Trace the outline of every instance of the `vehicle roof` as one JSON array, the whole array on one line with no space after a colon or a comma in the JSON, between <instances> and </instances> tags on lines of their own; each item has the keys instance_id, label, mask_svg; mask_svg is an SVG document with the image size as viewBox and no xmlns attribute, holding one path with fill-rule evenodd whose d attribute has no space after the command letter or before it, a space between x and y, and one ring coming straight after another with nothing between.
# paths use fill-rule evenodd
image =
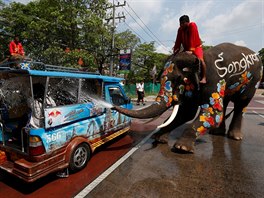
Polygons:
<instances>
[{"instance_id":1,"label":"vehicle roof","mask_svg":"<svg viewBox=\"0 0 264 198\"><path fill-rule=\"evenodd\" d=\"M55 77L67 77L74 78L93 79L98 79L104 81L102 82L117 83L125 79L122 78L109 76L105 76L98 73L91 73L79 71L59 71L33 70L27 69L29 70L21 69L13 69L7 68L9 69L0 70L1 73L14 73L24 75L38 76Z\"/></svg>"},{"instance_id":2,"label":"vehicle roof","mask_svg":"<svg viewBox=\"0 0 264 198\"><path fill-rule=\"evenodd\" d=\"M101 74L96 74L81 72L70 72L50 71L32 70L27 70L30 75L35 76L40 76L57 77L66 77L77 78L94 79L99 79L105 82L119 82L124 79L122 78L115 77L100 75Z\"/></svg>"},{"instance_id":3,"label":"vehicle roof","mask_svg":"<svg viewBox=\"0 0 264 198\"><path fill-rule=\"evenodd\" d=\"M45 64L41 62L31 61L21 61L23 62L19 62L20 69L15 69L10 67L12 63L19 64L16 62L8 62L1 64L0 65L1 72L13 73L17 73L26 75L28 74L33 76L37 76L58 77L67 77L76 78L95 79L99 79L105 82L116 83L120 82L121 81L125 79L116 77L109 76L105 76L98 73L93 72L95 73L90 72L82 71L77 68L66 67L62 66L52 65Z\"/></svg>"}]
</instances>

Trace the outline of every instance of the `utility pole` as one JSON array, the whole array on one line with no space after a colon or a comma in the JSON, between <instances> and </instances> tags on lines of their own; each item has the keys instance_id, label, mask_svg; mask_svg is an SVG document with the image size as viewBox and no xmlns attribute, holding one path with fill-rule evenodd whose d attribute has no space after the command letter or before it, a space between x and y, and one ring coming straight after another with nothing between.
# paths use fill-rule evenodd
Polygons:
<instances>
[{"instance_id":1,"label":"utility pole","mask_svg":"<svg viewBox=\"0 0 264 198\"><path fill-rule=\"evenodd\" d=\"M112 8L112 17L111 17L105 20L109 21L112 20L112 34L111 51L111 55L110 66L109 75L111 76L113 75L113 71L114 57L113 51L115 47L114 32L115 34L115 19L119 19L119 20L123 18L124 20L125 18L125 17L122 13L122 16L117 16L116 18L115 13L116 6L117 7L121 7L122 5L122 7L126 5L126 1L125 0L123 4L118 3L117 5L114 4L114 0L113 1L113 5L107 8Z\"/></svg>"}]
</instances>

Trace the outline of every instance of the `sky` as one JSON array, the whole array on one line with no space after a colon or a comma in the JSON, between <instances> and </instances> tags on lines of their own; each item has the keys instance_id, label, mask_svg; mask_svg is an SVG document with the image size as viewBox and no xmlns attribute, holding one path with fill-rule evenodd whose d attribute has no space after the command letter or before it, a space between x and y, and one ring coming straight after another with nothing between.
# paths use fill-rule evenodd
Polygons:
<instances>
[{"instance_id":1,"label":"sky","mask_svg":"<svg viewBox=\"0 0 264 198\"><path fill-rule=\"evenodd\" d=\"M116 16L124 14L126 18L125 21L115 21L116 29L117 32L121 32L128 29L130 30L139 37L142 43L155 41L156 52L169 54L172 53L172 47L174 46L177 30L179 26L179 17L186 14L191 18L189 19L197 24L201 39L205 45L213 46L225 42L229 42L248 47L257 52L264 48L264 0L126 0L126 6L122 6L116 7ZM124 0L109 0L109 2L120 5L124 3ZM16 2L26 3L30 0L17 0Z\"/></svg>"},{"instance_id":2,"label":"sky","mask_svg":"<svg viewBox=\"0 0 264 198\"><path fill-rule=\"evenodd\" d=\"M157 51L165 53L171 52L176 38L177 30L179 26L179 17L185 14L189 16L191 21L195 22L197 24L201 40L204 41L204 45L216 45L225 42L229 42L240 45L246 46L257 52L263 48L264 48L264 0L127 0L127 7L118 9L126 15L126 21L118 24L117 30L123 30L129 27L140 36L142 42L149 42L155 40ZM147 34L149 29L152 33Z\"/></svg>"}]
</instances>

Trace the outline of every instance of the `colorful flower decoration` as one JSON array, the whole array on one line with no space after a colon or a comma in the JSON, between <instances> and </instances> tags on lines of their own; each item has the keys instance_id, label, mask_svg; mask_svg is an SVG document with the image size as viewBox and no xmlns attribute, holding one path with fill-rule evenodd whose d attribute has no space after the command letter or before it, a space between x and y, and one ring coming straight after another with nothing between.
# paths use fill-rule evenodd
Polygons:
<instances>
[{"instance_id":1,"label":"colorful flower decoration","mask_svg":"<svg viewBox=\"0 0 264 198\"><path fill-rule=\"evenodd\" d=\"M180 95L184 94L184 92L186 97L191 97L193 96L193 92L195 88L194 84L187 78L186 77L183 79L184 83L185 84L180 84L178 87L178 91Z\"/></svg>"},{"instance_id":2,"label":"colorful flower decoration","mask_svg":"<svg viewBox=\"0 0 264 198\"><path fill-rule=\"evenodd\" d=\"M184 85L180 85L179 88L179 94L183 94L184 92L185 86Z\"/></svg>"},{"instance_id":3,"label":"colorful flower decoration","mask_svg":"<svg viewBox=\"0 0 264 198\"><path fill-rule=\"evenodd\" d=\"M231 94L231 95L239 91L240 91L241 94L245 89L252 78L252 73L247 71L243 73L239 79L239 82L237 82L229 86L227 92L226 90L226 94Z\"/></svg>"},{"instance_id":4,"label":"colorful flower decoration","mask_svg":"<svg viewBox=\"0 0 264 198\"><path fill-rule=\"evenodd\" d=\"M167 61L169 62L166 62L164 66L164 70L165 70L171 65L172 61Z\"/></svg>"},{"instance_id":5,"label":"colorful flower decoration","mask_svg":"<svg viewBox=\"0 0 264 198\"><path fill-rule=\"evenodd\" d=\"M234 83L233 85L229 86L229 89L234 89L240 85L240 83L238 82Z\"/></svg>"},{"instance_id":6,"label":"colorful flower decoration","mask_svg":"<svg viewBox=\"0 0 264 198\"><path fill-rule=\"evenodd\" d=\"M222 105L222 99L218 93L214 93L213 92L212 97L209 98L210 102L210 106L211 104L215 110L216 109L220 111L222 110L223 103Z\"/></svg>"},{"instance_id":7,"label":"colorful flower decoration","mask_svg":"<svg viewBox=\"0 0 264 198\"><path fill-rule=\"evenodd\" d=\"M170 61L166 63L164 67L164 71L163 74L165 77L168 73L172 73L174 65L174 63L173 63Z\"/></svg>"},{"instance_id":8,"label":"colorful flower decoration","mask_svg":"<svg viewBox=\"0 0 264 198\"><path fill-rule=\"evenodd\" d=\"M217 92L212 93L210 98L209 99L209 103L201 105L202 115L200 115L199 120L202 124L201 126L200 126L196 129L193 127L196 131L196 135L198 136L204 134L207 130L213 126L219 126L223 118L223 98L225 94L225 88L226 84L225 80L220 80L217 84Z\"/></svg>"},{"instance_id":9,"label":"colorful flower decoration","mask_svg":"<svg viewBox=\"0 0 264 198\"><path fill-rule=\"evenodd\" d=\"M162 97L167 102L167 106L170 106L172 101L175 100L175 95L173 98L172 93L172 83L171 81L167 81L168 79L167 75L169 74L167 73L172 73L173 71L174 63L173 63L170 61L166 63L164 67L164 71L161 80L161 87L158 95L156 99L157 102L160 102ZM178 101L178 98L177 99Z\"/></svg>"},{"instance_id":10,"label":"colorful flower decoration","mask_svg":"<svg viewBox=\"0 0 264 198\"><path fill-rule=\"evenodd\" d=\"M197 132L201 135L205 134L207 130L204 126L199 126L201 127L197 128Z\"/></svg>"},{"instance_id":11,"label":"colorful flower decoration","mask_svg":"<svg viewBox=\"0 0 264 198\"><path fill-rule=\"evenodd\" d=\"M220 96L223 97L225 94L226 83L225 80L220 80L218 84L217 82L217 90Z\"/></svg>"},{"instance_id":12,"label":"colorful flower decoration","mask_svg":"<svg viewBox=\"0 0 264 198\"><path fill-rule=\"evenodd\" d=\"M165 86L164 87L167 92L172 92L172 90L171 83L172 85L171 81L167 81L166 83L165 81Z\"/></svg>"},{"instance_id":13,"label":"colorful flower decoration","mask_svg":"<svg viewBox=\"0 0 264 198\"><path fill-rule=\"evenodd\" d=\"M21 69L28 70L30 69L30 63L20 63Z\"/></svg>"}]
</instances>

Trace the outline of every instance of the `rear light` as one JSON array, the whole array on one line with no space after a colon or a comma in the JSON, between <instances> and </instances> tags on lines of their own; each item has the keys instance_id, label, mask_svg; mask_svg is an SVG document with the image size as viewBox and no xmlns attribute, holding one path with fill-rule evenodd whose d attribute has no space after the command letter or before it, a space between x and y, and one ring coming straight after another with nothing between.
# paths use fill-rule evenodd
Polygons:
<instances>
[{"instance_id":1,"label":"rear light","mask_svg":"<svg viewBox=\"0 0 264 198\"><path fill-rule=\"evenodd\" d=\"M41 154L45 153L45 149L42 142L41 138L37 136L30 136L29 141L29 154L32 155L41 155Z\"/></svg>"},{"instance_id":2,"label":"rear light","mask_svg":"<svg viewBox=\"0 0 264 198\"><path fill-rule=\"evenodd\" d=\"M7 159L6 156L5 152L4 152L0 150L0 164L4 163Z\"/></svg>"}]
</instances>

